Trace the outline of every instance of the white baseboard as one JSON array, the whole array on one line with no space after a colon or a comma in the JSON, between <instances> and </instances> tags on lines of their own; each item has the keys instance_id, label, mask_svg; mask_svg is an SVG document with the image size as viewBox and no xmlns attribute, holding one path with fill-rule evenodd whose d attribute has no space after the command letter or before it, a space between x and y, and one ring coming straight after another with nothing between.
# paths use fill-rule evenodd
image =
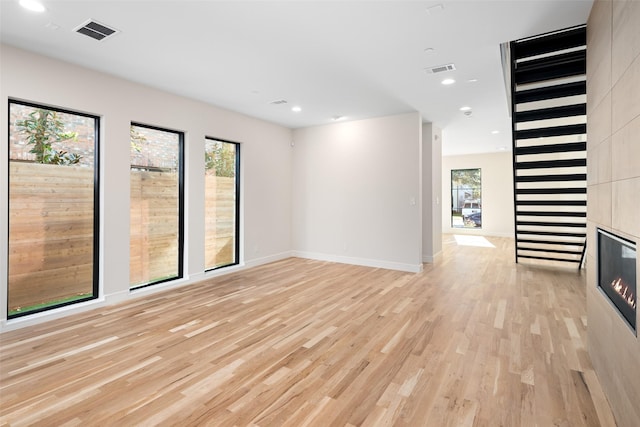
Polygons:
<instances>
[{"instance_id":1,"label":"white baseboard","mask_svg":"<svg viewBox=\"0 0 640 427\"><path fill-rule=\"evenodd\" d=\"M189 277L189 281L192 283L200 282L206 278L206 272L200 272L192 274ZM229 267L230 269L234 267Z\"/></svg>"},{"instance_id":2,"label":"white baseboard","mask_svg":"<svg viewBox=\"0 0 640 427\"><path fill-rule=\"evenodd\" d=\"M19 329L25 327L32 326L84 312L108 305L106 297L95 299L75 304L61 307L25 316L12 319L4 320L0 321L0 332L6 332Z\"/></svg>"},{"instance_id":3,"label":"white baseboard","mask_svg":"<svg viewBox=\"0 0 640 427\"><path fill-rule=\"evenodd\" d=\"M293 251L292 256L301 258L347 264L401 271L414 273L418 273L422 271L422 263L414 265L413 264L401 263L391 261L377 260L328 254L317 253L304 251Z\"/></svg>"},{"instance_id":4,"label":"white baseboard","mask_svg":"<svg viewBox=\"0 0 640 427\"><path fill-rule=\"evenodd\" d=\"M436 262L441 256L442 255L442 251L440 251L433 255L423 255L423 262L432 264Z\"/></svg>"},{"instance_id":5,"label":"white baseboard","mask_svg":"<svg viewBox=\"0 0 640 427\"><path fill-rule=\"evenodd\" d=\"M187 276L183 278L160 283L129 291L129 295L135 298L136 297L154 294L160 292L171 289L177 288L188 285L194 283L190 276Z\"/></svg>"},{"instance_id":6,"label":"white baseboard","mask_svg":"<svg viewBox=\"0 0 640 427\"><path fill-rule=\"evenodd\" d=\"M257 266L267 264L273 262L279 261L294 256L292 251L286 251L280 253L264 257L248 260L246 260L244 264L246 268L256 267Z\"/></svg>"}]
</instances>

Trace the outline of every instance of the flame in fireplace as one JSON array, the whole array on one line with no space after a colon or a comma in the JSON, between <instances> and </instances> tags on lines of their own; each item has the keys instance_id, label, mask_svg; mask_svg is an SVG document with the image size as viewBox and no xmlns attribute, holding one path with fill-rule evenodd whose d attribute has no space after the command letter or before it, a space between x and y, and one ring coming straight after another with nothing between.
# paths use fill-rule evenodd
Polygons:
<instances>
[{"instance_id":1,"label":"flame in fireplace","mask_svg":"<svg viewBox=\"0 0 640 427\"><path fill-rule=\"evenodd\" d=\"M622 278L618 278L612 281L611 286L625 301L632 309L636 309L636 302L635 295L631 291L628 285L625 284L622 280Z\"/></svg>"}]
</instances>

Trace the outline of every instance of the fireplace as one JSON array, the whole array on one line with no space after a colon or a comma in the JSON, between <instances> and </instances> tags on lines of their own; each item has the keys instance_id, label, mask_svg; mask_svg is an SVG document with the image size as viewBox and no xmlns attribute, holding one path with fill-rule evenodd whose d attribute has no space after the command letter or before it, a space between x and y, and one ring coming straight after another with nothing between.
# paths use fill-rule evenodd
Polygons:
<instances>
[{"instance_id":1,"label":"fireplace","mask_svg":"<svg viewBox=\"0 0 640 427\"><path fill-rule=\"evenodd\" d=\"M620 314L635 332L636 329L637 284L636 279L636 246L633 242L597 228L598 242L598 285Z\"/></svg>"}]
</instances>

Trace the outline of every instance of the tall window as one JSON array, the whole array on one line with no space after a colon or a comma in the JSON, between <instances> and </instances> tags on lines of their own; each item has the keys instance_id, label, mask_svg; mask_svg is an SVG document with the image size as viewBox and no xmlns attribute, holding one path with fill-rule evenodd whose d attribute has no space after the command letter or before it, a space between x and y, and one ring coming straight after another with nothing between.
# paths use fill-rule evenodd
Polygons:
<instances>
[{"instance_id":1,"label":"tall window","mask_svg":"<svg viewBox=\"0 0 640 427\"><path fill-rule=\"evenodd\" d=\"M239 173L239 144L215 139L207 138L205 143L205 268L209 270L238 263L239 247L238 243L239 229L238 213L239 193L238 179Z\"/></svg>"},{"instance_id":2,"label":"tall window","mask_svg":"<svg viewBox=\"0 0 640 427\"><path fill-rule=\"evenodd\" d=\"M92 116L33 104L9 101L9 204L8 279L8 318L17 317L98 297L98 150L99 118Z\"/></svg>"},{"instance_id":3,"label":"tall window","mask_svg":"<svg viewBox=\"0 0 640 427\"><path fill-rule=\"evenodd\" d=\"M482 203L481 180L481 169L461 169L461 170L451 170L451 201L452 205L451 212L451 223L452 227L461 228L481 228L482 224Z\"/></svg>"},{"instance_id":4,"label":"tall window","mask_svg":"<svg viewBox=\"0 0 640 427\"><path fill-rule=\"evenodd\" d=\"M130 178L131 185L130 198L130 288L138 288L182 277L183 271L183 133L137 124L132 124L130 130L131 159Z\"/></svg>"}]
</instances>

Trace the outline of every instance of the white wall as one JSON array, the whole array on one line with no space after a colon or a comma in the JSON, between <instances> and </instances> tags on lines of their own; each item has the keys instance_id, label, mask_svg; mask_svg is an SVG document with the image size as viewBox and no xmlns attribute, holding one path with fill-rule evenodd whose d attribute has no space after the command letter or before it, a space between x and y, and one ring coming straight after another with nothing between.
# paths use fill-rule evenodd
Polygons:
<instances>
[{"instance_id":1,"label":"white wall","mask_svg":"<svg viewBox=\"0 0 640 427\"><path fill-rule=\"evenodd\" d=\"M513 178L512 154L508 152L493 153L453 156L443 156L442 161L442 229L444 233L471 234L514 237ZM451 169L471 169L473 168L481 168L482 192L482 230L457 228L451 228Z\"/></svg>"},{"instance_id":2,"label":"white wall","mask_svg":"<svg viewBox=\"0 0 640 427\"><path fill-rule=\"evenodd\" d=\"M441 254L442 248L442 179L442 130L430 122L422 124L422 136L423 152L422 156L423 166L423 244L423 261L431 263Z\"/></svg>"},{"instance_id":3,"label":"white wall","mask_svg":"<svg viewBox=\"0 0 640 427\"><path fill-rule=\"evenodd\" d=\"M204 273L204 166L203 157L205 136L217 137L241 143L241 190L242 198L241 261L246 265L255 265L291 255L291 130L195 101L0 44L1 75L0 80L0 146L7 147L8 98L24 100L101 116L101 213L100 272L101 300L76 305L35 315L30 319L16 319L6 322L7 262L0 262L0 328L11 328L30 322L35 322L131 297L129 289L129 128L131 121L184 131L186 152L185 209L185 278L164 286L145 288L150 292L207 277ZM7 150L0 151L0 235L5 243L7 236L8 189ZM6 243L0 246L0 259L7 260Z\"/></svg>"},{"instance_id":4,"label":"white wall","mask_svg":"<svg viewBox=\"0 0 640 427\"><path fill-rule=\"evenodd\" d=\"M422 224L421 219L421 120L418 113L406 114L295 130L293 134L295 145L293 152L293 248L297 256L410 271L421 271Z\"/></svg>"}]
</instances>

